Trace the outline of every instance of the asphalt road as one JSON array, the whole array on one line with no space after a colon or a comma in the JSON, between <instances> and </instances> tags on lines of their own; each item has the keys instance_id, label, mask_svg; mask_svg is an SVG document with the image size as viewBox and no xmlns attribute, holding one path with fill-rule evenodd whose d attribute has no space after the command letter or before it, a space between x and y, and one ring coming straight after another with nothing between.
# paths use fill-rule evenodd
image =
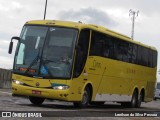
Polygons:
<instances>
[{"instance_id":1,"label":"asphalt road","mask_svg":"<svg viewBox=\"0 0 160 120\"><path fill-rule=\"evenodd\" d=\"M89 106L86 108L82 109L78 109L74 108L72 103L68 102L59 101L47 100L40 106L33 106L27 98L17 97L12 97L10 89L0 89L0 117L7 120L8 119L7 115L13 117L9 119L15 119L19 118L24 119L29 116L31 120L34 117L43 117L40 119L64 119L69 119L67 120L73 119L77 119L81 120L85 118L86 119L92 119L98 120L96 119L121 120L132 120L145 119L143 120L150 119L160 119L160 100L154 101L147 103L142 103L142 107L140 108L127 108L121 107L121 105L116 103L108 102L105 103L105 105L97 106Z\"/></svg>"}]
</instances>

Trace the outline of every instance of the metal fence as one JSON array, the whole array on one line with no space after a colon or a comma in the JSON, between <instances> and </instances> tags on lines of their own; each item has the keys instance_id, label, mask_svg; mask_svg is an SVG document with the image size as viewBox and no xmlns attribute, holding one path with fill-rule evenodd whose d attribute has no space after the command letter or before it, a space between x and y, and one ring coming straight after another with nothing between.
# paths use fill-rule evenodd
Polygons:
<instances>
[{"instance_id":1,"label":"metal fence","mask_svg":"<svg viewBox=\"0 0 160 120\"><path fill-rule=\"evenodd\" d=\"M0 88L11 88L11 72L12 74L11 70L8 70L0 68Z\"/></svg>"}]
</instances>

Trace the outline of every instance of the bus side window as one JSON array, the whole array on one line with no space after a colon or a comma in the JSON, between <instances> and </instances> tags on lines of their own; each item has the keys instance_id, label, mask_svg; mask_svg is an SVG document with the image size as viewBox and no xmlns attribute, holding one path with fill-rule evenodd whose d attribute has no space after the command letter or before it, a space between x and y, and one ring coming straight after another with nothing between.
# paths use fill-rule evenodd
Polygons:
<instances>
[{"instance_id":1,"label":"bus side window","mask_svg":"<svg viewBox=\"0 0 160 120\"><path fill-rule=\"evenodd\" d=\"M123 42L115 38L114 51L114 56L116 60L118 60L122 61L123 59L123 50L124 52L123 48L124 50Z\"/></svg>"},{"instance_id":2,"label":"bus side window","mask_svg":"<svg viewBox=\"0 0 160 120\"><path fill-rule=\"evenodd\" d=\"M127 49L128 62L131 63L133 62L133 57L132 59L133 55L133 44L129 43L128 44L128 51Z\"/></svg>"},{"instance_id":3,"label":"bus side window","mask_svg":"<svg viewBox=\"0 0 160 120\"><path fill-rule=\"evenodd\" d=\"M153 50L149 49L149 53L147 54L149 54L148 61L148 65L149 67L153 67L153 56L152 51Z\"/></svg>"},{"instance_id":4,"label":"bus side window","mask_svg":"<svg viewBox=\"0 0 160 120\"><path fill-rule=\"evenodd\" d=\"M138 49L138 48L136 44L133 44L132 57L132 63L137 64L138 63L137 60L138 62L137 57L138 53L137 55L138 51L137 53Z\"/></svg>"},{"instance_id":5,"label":"bus side window","mask_svg":"<svg viewBox=\"0 0 160 120\"><path fill-rule=\"evenodd\" d=\"M141 46L138 46L137 51L137 61L138 65L142 65L142 58L140 58L144 55L142 55L142 51Z\"/></svg>"},{"instance_id":6,"label":"bus side window","mask_svg":"<svg viewBox=\"0 0 160 120\"><path fill-rule=\"evenodd\" d=\"M96 56L100 56L102 52L101 51L102 46L101 45L99 36L100 36L98 32L93 31L92 34L91 40L90 51L90 55L93 56L91 55Z\"/></svg>"},{"instance_id":7,"label":"bus side window","mask_svg":"<svg viewBox=\"0 0 160 120\"><path fill-rule=\"evenodd\" d=\"M148 49L142 46L138 46L138 58L137 56L138 60L138 63L139 65L148 66L148 59L149 61L148 56Z\"/></svg>"},{"instance_id":8,"label":"bus side window","mask_svg":"<svg viewBox=\"0 0 160 120\"><path fill-rule=\"evenodd\" d=\"M153 67L156 67L157 65L157 52L156 51L152 51L153 53Z\"/></svg>"},{"instance_id":9,"label":"bus side window","mask_svg":"<svg viewBox=\"0 0 160 120\"><path fill-rule=\"evenodd\" d=\"M114 41L113 37L111 37L107 35L105 37L105 43L104 47L105 45L104 50L104 57L112 59L114 58Z\"/></svg>"},{"instance_id":10,"label":"bus side window","mask_svg":"<svg viewBox=\"0 0 160 120\"><path fill-rule=\"evenodd\" d=\"M74 68L74 77L78 77L82 72L85 65L88 53L89 40L90 34L90 30L86 29L82 30L81 30L78 42L78 45L76 49L76 56Z\"/></svg>"},{"instance_id":11,"label":"bus side window","mask_svg":"<svg viewBox=\"0 0 160 120\"><path fill-rule=\"evenodd\" d=\"M90 49L90 56L99 56L104 57L108 56L108 52L110 51L107 51L106 46L106 44L105 35L94 31L93 30L92 35Z\"/></svg>"},{"instance_id":12,"label":"bus side window","mask_svg":"<svg viewBox=\"0 0 160 120\"><path fill-rule=\"evenodd\" d=\"M144 66L148 66L148 59L149 61L148 56L149 50L147 48L143 47L143 55L142 59L143 63Z\"/></svg>"}]
</instances>

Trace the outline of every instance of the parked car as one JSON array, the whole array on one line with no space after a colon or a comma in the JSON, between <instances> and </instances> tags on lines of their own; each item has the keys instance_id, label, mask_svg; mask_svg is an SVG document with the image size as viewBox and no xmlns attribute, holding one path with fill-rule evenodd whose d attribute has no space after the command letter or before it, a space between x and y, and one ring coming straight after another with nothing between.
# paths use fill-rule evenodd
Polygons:
<instances>
[{"instance_id":1,"label":"parked car","mask_svg":"<svg viewBox=\"0 0 160 120\"><path fill-rule=\"evenodd\" d=\"M160 82L158 82L156 86L155 92L154 95L154 100L159 99L160 99Z\"/></svg>"}]
</instances>

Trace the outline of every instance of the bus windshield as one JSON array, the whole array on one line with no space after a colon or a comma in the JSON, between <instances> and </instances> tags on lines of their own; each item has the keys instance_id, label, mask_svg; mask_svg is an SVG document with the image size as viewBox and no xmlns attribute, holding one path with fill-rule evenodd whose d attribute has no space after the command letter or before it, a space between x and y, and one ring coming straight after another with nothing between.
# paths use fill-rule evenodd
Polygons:
<instances>
[{"instance_id":1,"label":"bus windshield","mask_svg":"<svg viewBox=\"0 0 160 120\"><path fill-rule=\"evenodd\" d=\"M22 33L20 37L20 41L17 47L16 55L15 60L13 72L19 74L49 78L70 78L71 76L73 58L74 48L76 41L78 30L69 28L54 27L38 26L24 26Z\"/></svg>"}]
</instances>

